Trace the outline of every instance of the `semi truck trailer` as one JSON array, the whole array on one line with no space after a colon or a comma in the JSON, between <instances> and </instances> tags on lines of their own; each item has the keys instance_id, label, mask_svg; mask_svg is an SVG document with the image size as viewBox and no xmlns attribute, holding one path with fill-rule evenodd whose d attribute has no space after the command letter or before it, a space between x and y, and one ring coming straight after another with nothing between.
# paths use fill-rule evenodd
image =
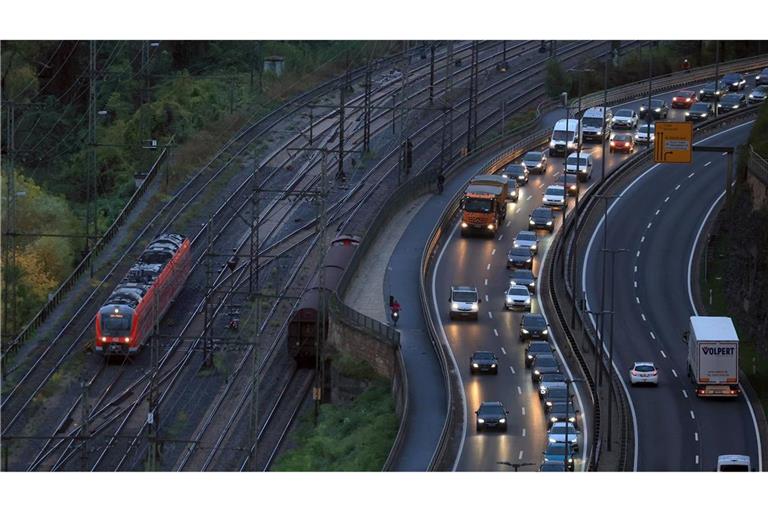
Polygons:
<instances>
[{"instance_id":1,"label":"semi truck trailer","mask_svg":"<svg viewBox=\"0 0 768 512\"><path fill-rule=\"evenodd\" d=\"M739 378L739 339L732 321L730 317L719 317L691 316L689 324L689 329L683 336L688 345L688 356L687 361L688 375L695 386L697 397L735 397L740 395Z\"/></svg>"}]
</instances>

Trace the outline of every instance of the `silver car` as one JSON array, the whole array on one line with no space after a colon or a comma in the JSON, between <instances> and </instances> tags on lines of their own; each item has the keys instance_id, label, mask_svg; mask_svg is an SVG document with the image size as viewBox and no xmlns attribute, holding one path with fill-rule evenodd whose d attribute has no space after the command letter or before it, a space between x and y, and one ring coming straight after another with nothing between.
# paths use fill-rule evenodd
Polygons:
<instances>
[{"instance_id":1,"label":"silver car","mask_svg":"<svg viewBox=\"0 0 768 512\"><path fill-rule=\"evenodd\" d=\"M505 309L512 310L519 310L530 311L531 307L531 295L526 286L514 285L516 286L510 286L505 295Z\"/></svg>"},{"instance_id":2,"label":"silver car","mask_svg":"<svg viewBox=\"0 0 768 512\"><path fill-rule=\"evenodd\" d=\"M524 247L529 249L532 254L536 254L538 249L538 238L535 232L531 231L520 231L516 236L513 241L513 248L519 248Z\"/></svg>"},{"instance_id":3,"label":"silver car","mask_svg":"<svg viewBox=\"0 0 768 512\"><path fill-rule=\"evenodd\" d=\"M636 143L643 144L647 144L650 139L650 142L654 142L655 138L655 124L650 124L650 136L649 133L648 124L643 124L638 126L635 135L635 139Z\"/></svg>"},{"instance_id":4,"label":"silver car","mask_svg":"<svg viewBox=\"0 0 768 512\"><path fill-rule=\"evenodd\" d=\"M748 96L748 103L752 104L753 103L760 103L765 101L768 96L768 85L763 85L753 89Z\"/></svg>"},{"instance_id":5,"label":"silver car","mask_svg":"<svg viewBox=\"0 0 768 512\"><path fill-rule=\"evenodd\" d=\"M550 428L548 432L548 443L565 443L566 439L566 431L567 433L568 444L576 451L578 450L578 439L581 434L572 423L566 422L555 422Z\"/></svg>"}]
</instances>

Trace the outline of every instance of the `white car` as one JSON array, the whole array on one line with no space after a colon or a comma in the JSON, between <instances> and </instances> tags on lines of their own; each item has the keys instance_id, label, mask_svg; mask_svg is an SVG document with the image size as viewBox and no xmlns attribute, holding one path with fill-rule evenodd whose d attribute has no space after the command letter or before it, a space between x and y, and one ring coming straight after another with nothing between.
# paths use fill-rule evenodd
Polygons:
<instances>
[{"instance_id":1,"label":"white car","mask_svg":"<svg viewBox=\"0 0 768 512\"><path fill-rule=\"evenodd\" d=\"M621 109L616 111L612 119L612 128L625 129L635 129L638 122L638 117L635 111L630 109Z\"/></svg>"},{"instance_id":2,"label":"white car","mask_svg":"<svg viewBox=\"0 0 768 512\"><path fill-rule=\"evenodd\" d=\"M514 248L526 247L530 250L531 254L536 254L537 250L538 238L536 233L532 231L520 231L514 239L513 244Z\"/></svg>"},{"instance_id":3,"label":"white car","mask_svg":"<svg viewBox=\"0 0 768 512\"><path fill-rule=\"evenodd\" d=\"M630 372L630 381L631 385L646 384L658 385L658 371L653 362L635 362Z\"/></svg>"},{"instance_id":4,"label":"white car","mask_svg":"<svg viewBox=\"0 0 768 512\"><path fill-rule=\"evenodd\" d=\"M638 126L635 135L635 139L636 143L646 144L649 140L654 143L655 137L655 124L650 124L650 139L649 138L648 124L643 124Z\"/></svg>"},{"instance_id":5,"label":"white car","mask_svg":"<svg viewBox=\"0 0 768 512\"><path fill-rule=\"evenodd\" d=\"M565 190L563 186L558 186L554 185L547 187L545 192L543 200L543 205L549 207L559 209L564 207L565 201Z\"/></svg>"},{"instance_id":6,"label":"white car","mask_svg":"<svg viewBox=\"0 0 768 512\"><path fill-rule=\"evenodd\" d=\"M555 422L550 428L548 432L548 443L565 443L566 433L567 431L568 442L574 450L578 450L578 437L580 433L572 423L566 422Z\"/></svg>"},{"instance_id":7,"label":"white car","mask_svg":"<svg viewBox=\"0 0 768 512\"><path fill-rule=\"evenodd\" d=\"M531 296L526 286L514 285L507 290L505 300L505 309L512 310L518 310L531 311Z\"/></svg>"}]
</instances>

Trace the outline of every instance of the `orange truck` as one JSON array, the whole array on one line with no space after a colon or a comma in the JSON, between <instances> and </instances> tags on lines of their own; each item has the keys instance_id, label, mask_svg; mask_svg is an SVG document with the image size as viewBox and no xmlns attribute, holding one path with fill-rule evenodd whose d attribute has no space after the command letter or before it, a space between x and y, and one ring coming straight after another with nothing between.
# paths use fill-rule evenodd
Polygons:
<instances>
[{"instance_id":1,"label":"orange truck","mask_svg":"<svg viewBox=\"0 0 768 512\"><path fill-rule=\"evenodd\" d=\"M491 237L495 236L506 215L506 203L509 198L508 186L501 183L489 183L484 181L478 184L472 180L465 191L462 203L462 215L461 228L462 236L473 234L483 234Z\"/></svg>"}]
</instances>

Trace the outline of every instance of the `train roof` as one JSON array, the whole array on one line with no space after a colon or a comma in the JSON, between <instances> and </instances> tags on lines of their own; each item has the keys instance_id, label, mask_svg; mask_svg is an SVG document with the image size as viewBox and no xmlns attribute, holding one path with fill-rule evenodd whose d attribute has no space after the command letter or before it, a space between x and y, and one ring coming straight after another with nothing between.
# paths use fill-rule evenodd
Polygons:
<instances>
[{"instance_id":1,"label":"train roof","mask_svg":"<svg viewBox=\"0 0 768 512\"><path fill-rule=\"evenodd\" d=\"M142 253L138 260L129 270L125 276L112 292L102 307L113 305L125 305L133 308L137 307L165 266L173 257L182 245L186 238L182 235L171 233L158 235Z\"/></svg>"}]
</instances>

